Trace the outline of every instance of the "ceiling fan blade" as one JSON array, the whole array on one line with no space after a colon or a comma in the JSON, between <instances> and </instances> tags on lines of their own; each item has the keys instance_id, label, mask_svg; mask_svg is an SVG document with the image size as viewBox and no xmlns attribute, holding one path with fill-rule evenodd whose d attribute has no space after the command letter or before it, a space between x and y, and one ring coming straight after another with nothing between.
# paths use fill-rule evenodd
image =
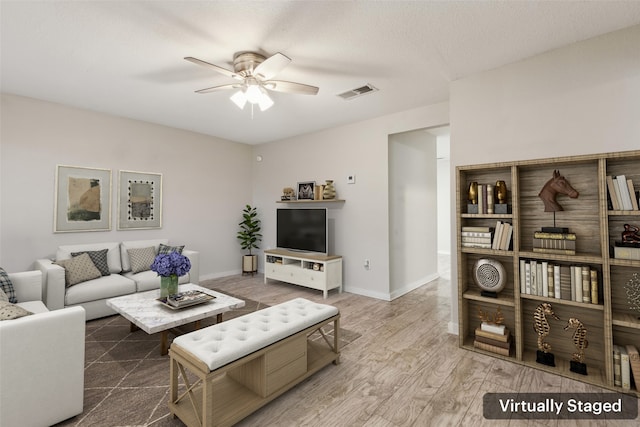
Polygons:
<instances>
[{"instance_id":1,"label":"ceiling fan blade","mask_svg":"<svg viewBox=\"0 0 640 427\"><path fill-rule=\"evenodd\" d=\"M218 72L227 76L235 79L242 80L242 76L239 75L232 71L207 62L193 57L185 57L184 59L198 65L201 65L206 67L211 68Z\"/></svg>"},{"instance_id":2,"label":"ceiling fan blade","mask_svg":"<svg viewBox=\"0 0 640 427\"><path fill-rule=\"evenodd\" d=\"M253 75L259 77L264 80L267 80L274 76L287 66L291 61L291 59L284 55L280 53L276 53L265 60L256 67L253 72Z\"/></svg>"},{"instance_id":3,"label":"ceiling fan blade","mask_svg":"<svg viewBox=\"0 0 640 427\"><path fill-rule=\"evenodd\" d=\"M272 80L264 82L264 87L270 90L281 92L300 94L315 95L318 93L319 89L318 87L293 82Z\"/></svg>"},{"instance_id":4,"label":"ceiling fan blade","mask_svg":"<svg viewBox=\"0 0 640 427\"><path fill-rule=\"evenodd\" d=\"M242 85L240 84L226 84L228 85L223 85L197 90L195 92L200 94L204 94L213 92L223 90L233 89L242 87Z\"/></svg>"}]
</instances>

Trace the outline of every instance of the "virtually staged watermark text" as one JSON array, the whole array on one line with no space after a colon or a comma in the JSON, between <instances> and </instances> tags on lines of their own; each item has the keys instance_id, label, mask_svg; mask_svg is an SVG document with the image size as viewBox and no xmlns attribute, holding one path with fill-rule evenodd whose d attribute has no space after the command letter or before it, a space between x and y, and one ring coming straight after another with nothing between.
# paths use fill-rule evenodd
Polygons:
<instances>
[{"instance_id":1,"label":"virtually staged watermark text","mask_svg":"<svg viewBox=\"0 0 640 427\"><path fill-rule=\"evenodd\" d=\"M636 419L638 415L637 399L633 396L619 393L486 393L483 398L483 414L486 419L605 419L609 420L618 419Z\"/></svg>"}]
</instances>

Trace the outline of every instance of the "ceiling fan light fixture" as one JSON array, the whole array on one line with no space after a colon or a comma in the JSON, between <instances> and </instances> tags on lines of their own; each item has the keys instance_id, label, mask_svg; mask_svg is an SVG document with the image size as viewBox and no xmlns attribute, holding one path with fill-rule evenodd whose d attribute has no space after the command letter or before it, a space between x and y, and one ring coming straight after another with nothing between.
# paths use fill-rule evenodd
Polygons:
<instances>
[{"instance_id":1,"label":"ceiling fan light fixture","mask_svg":"<svg viewBox=\"0 0 640 427\"><path fill-rule=\"evenodd\" d=\"M267 95L266 90L262 95L258 105L259 105L261 111L265 111L274 105L274 101Z\"/></svg>"},{"instance_id":2,"label":"ceiling fan light fixture","mask_svg":"<svg viewBox=\"0 0 640 427\"><path fill-rule=\"evenodd\" d=\"M263 94L259 85L248 85L248 86L245 91L245 94L247 101L253 104L259 104L262 98Z\"/></svg>"},{"instance_id":3,"label":"ceiling fan light fixture","mask_svg":"<svg viewBox=\"0 0 640 427\"><path fill-rule=\"evenodd\" d=\"M230 97L230 100L241 109L243 109L247 101L247 98L245 94L242 90L240 90Z\"/></svg>"}]
</instances>

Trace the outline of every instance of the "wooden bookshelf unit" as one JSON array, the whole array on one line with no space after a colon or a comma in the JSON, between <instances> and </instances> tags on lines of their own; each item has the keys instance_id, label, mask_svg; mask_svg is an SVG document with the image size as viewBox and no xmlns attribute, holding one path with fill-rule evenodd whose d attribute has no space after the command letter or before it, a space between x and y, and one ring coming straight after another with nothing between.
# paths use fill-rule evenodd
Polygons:
<instances>
[{"instance_id":1,"label":"wooden bookshelf unit","mask_svg":"<svg viewBox=\"0 0 640 427\"><path fill-rule=\"evenodd\" d=\"M457 231L459 327L459 345L463 348L533 367L552 373L621 392L640 394L637 388L625 389L614 385L613 345L634 345L640 349L640 312L629 309L625 287L635 273L640 271L640 260L614 258L613 246L619 241L625 224L640 226L640 210L613 210L606 177L624 176L635 184L634 192L640 190L640 150L634 151L465 166L457 166L456 203ZM560 268L581 267L593 271L597 279L597 298L590 302L565 299L566 292L561 297L535 294L526 288L525 266L533 262ZM504 319L503 324L510 330L512 342L509 357L477 348L474 344L475 331L480 325L479 311L493 314L499 307ZM507 211L499 213L478 213L468 207L469 188L472 183L494 185L499 179L507 185ZM510 223L513 228L511 245L507 249L497 250L463 244L462 228L496 227L498 221ZM504 267L507 285L495 298L484 295L474 281L474 265L478 260L487 258L499 261ZM541 303L550 303L560 320L547 316L551 330L544 340L551 345L556 367L536 362L537 340L538 336L533 327L535 311ZM575 234L575 253L555 253L534 247L534 232L553 226L564 228ZM556 199L563 211L547 212L539 194L546 182L554 175L554 171L559 171L579 194L576 199L559 194ZM574 329L565 329L569 318L578 318L587 330L588 346L584 352L587 376L570 370L570 363L577 350L572 340ZM636 378L636 387L640 387L640 378Z\"/></svg>"},{"instance_id":2,"label":"wooden bookshelf unit","mask_svg":"<svg viewBox=\"0 0 640 427\"><path fill-rule=\"evenodd\" d=\"M280 249L270 249L264 251L265 260L264 277L265 285L268 279L272 279L307 287L312 289L321 290L326 300L329 290L337 288L342 292L342 257L337 255L324 255L306 254Z\"/></svg>"}]
</instances>

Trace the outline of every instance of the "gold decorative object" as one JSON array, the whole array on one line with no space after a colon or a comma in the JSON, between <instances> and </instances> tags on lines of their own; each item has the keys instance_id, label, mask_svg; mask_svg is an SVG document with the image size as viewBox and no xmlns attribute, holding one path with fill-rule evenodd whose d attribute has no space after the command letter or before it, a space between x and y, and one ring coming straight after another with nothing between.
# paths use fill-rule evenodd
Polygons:
<instances>
[{"instance_id":1,"label":"gold decorative object","mask_svg":"<svg viewBox=\"0 0 640 427\"><path fill-rule=\"evenodd\" d=\"M571 317L573 318L569 318L567 326L565 326L564 331L570 328L575 329L573 336L573 341L575 346L577 350L577 353L573 353L573 360L579 363L584 363L584 351L588 346L588 342L586 338L587 330L579 319Z\"/></svg>"},{"instance_id":2,"label":"gold decorative object","mask_svg":"<svg viewBox=\"0 0 640 427\"><path fill-rule=\"evenodd\" d=\"M504 316L502 312L500 307L498 305L496 312L492 314L487 312L485 312L481 309L479 309L479 317L482 322L486 322L498 325L502 325L504 321Z\"/></svg>"},{"instance_id":3,"label":"gold decorative object","mask_svg":"<svg viewBox=\"0 0 640 427\"><path fill-rule=\"evenodd\" d=\"M478 183L476 182L471 182L469 186L468 193L468 200L471 204L475 204L474 205L478 203Z\"/></svg>"},{"instance_id":4,"label":"gold decorative object","mask_svg":"<svg viewBox=\"0 0 640 427\"><path fill-rule=\"evenodd\" d=\"M498 201L499 204L505 204L507 201L507 189L505 181L502 180L498 180L495 185L495 190L494 192Z\"/></svg>"},{"instance_id":5,"label":"gold decorative object","mask_svg":"<svg viewBox=\"0 0 640 427\"><path fill-rule=\"evenodd\" d=\"M326 180L325 183L323 193L323 199L334 199L336 195L336 192L334 184L333 185L333 180Z\"/></svg>"},{"instance_id":6,"label":"gold decorative object","mask_svg":"<svg viewBox=\"0 0 640 427\"><path fill-rule=\"evenodd\" d=\"M538 335L537 344L538 350L548 354L551 349L551 345L543 340L549 335L550 330L550 326L547 320L546 316L552 316L555 320L560 320L555 314L550 303L541 303L536 309L533 316L534 318L534 330Z\"/></svg>"}]
</instances>

